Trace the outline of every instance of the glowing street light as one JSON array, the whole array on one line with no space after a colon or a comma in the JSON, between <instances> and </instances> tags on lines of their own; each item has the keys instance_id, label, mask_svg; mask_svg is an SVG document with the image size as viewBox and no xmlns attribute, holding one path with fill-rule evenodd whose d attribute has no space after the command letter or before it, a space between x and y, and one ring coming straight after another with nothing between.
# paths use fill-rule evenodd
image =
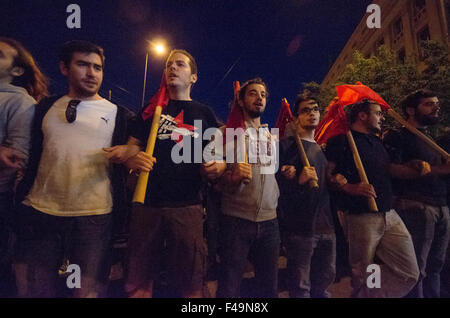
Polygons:
<instances>
[{"instance_id":1,"label":"glowing street light","mask_svg":"<svg viewBox=\"0 0 450 318\"><path fill-rule=\"evenodd\" d=\"M148 41L150 44L149 50L150 49L155 52L157 56L163 56L166 51L166 47L163 43L159 42L157 43ZM143 90L142 95L141 108L143 108L144 107L145 97L146 84L148 67L149 51L148 49L146 53L145 69L144 73Z\"/></svg>"},{"instance_id":2,"label":"glowing street light","mask_svg":"<svg viewBox=\"0 0 450 318\"><path fill-rule=\"evenodd\" d=\"M162 44L157 44L155 47L155 52L159 55L161 55L165 53L165 46Z\"/></svg>"}]
</instances>

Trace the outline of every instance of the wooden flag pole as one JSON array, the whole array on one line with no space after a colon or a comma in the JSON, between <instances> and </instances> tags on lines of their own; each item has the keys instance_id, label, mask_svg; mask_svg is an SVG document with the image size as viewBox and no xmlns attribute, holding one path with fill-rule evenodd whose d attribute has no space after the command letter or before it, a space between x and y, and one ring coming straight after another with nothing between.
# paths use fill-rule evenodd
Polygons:
<instances>
[{"instance_id":1,"label":"wooden flag pole","mask_svg":"<svg viewBox=\"0 0 450 318\"><path fill-rule=\"evenodd\" d=\"M357 148L352 134L350 130L347 133L347 137L349 144L350 148L352 152L355 163L361 182L368 184L369 184L369 182L363 166L361 160L359 153ZM371 197L369 198L368 199L368 205L370 210L376 212L378 212L378 208L376 203L375 198Z\"/></svg>"},{"instance_id":2,"label":"wooden flag pole","mask_svg":"<svg viewBox=\"0 0 450 318\"><path fill-rule=\"evenodd\" d=\"M398 122L407 128L410 132L414 134L427 144L434 150L438 152L444 159L449 160L450 160L450 155L443 149L439 146L431 139L416 128L409 123L400 115L391 108L387 111L388 114Z\"/></svg>"},{"instance_id":3,"label":"wooden flag pole","mask_svg":"<svg viewBox=\"0 0 450 318\"><path fill-rule=\"evenodd\" d=\"M246 137L247 124L245 121L245 130L243 134L241 136L242 146L243 144L244 161L247 165L248 163L248 156L247 152ZM243 182L246 186L247 185L249 184L251 180L249 179L244 179Z\"/></svg>"},{"instance_id":4,"label":"wooden flag pole","mask_svg":"<svg viewBox=\"0 0 450 318\"><path fill-rule=\"evenodd\" d=\"M299 135L299 133L298 129L294 126L294 122L292 122L288 125L290 125L292 130L294 134L297 145L298 150L302 163L305 167L311 167L310 164L309 160L306 154L303 144ZM309 183L309 187L312 188L319 188L318 182L315 180L310 180Z\"/></svg>"},{"instance_id":5,"label":"wooden flag pole","mask_svg":"<svg viewBox=\"0 0 450 318\"><path fill-rule=\"evenodd\" d=\"M148 139L146 150L145 152L151 156L153 156L160 119L162 110L162 106L157 106L154 113L151 127ZM132 202L135 203L139 203L144 204L146 194L149 172L145 172L141 171L139 176L133 197Z\"/></svg>"}]
</instances>

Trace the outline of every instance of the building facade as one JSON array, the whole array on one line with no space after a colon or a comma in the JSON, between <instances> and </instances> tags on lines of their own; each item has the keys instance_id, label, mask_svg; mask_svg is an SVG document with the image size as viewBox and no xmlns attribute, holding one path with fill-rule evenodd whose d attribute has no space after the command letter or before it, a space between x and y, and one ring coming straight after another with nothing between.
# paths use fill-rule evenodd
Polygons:
<instances>
[{"instance_id":1,"label":"building facade","mask_svg":"<svg viewBox=\"0 0 450 318\"><path fill-rule=\"evenodd\" d=\"M325 77L321 85L325 87L336 82L339 77L345 70L346 65L352 62L353 53L356 49L366 56L370 56L376 52L378 47L384 44L389 48L399 52L399 56L402 60L407 56L412 56L419 61L423 58L420 49L420 41L433 40L449 45L450 37L450 0L376 0L372 3L379 5L381 9L381 28L376 28L370 29L367 25L367 19L371 13L366 13Z\"/></svg>"}]
</instances>

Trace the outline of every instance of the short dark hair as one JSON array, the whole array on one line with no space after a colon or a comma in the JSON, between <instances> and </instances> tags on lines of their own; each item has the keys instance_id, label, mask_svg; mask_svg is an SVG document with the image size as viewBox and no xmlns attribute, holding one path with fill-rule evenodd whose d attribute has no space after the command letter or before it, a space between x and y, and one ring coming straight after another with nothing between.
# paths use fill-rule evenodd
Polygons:
<instances>
[{"instance_id":1,"label":"short dark hair","mask_svg":"<svg viewBox=\"0 0 450 318\"><path fill-rule=\"evenodd\" d=\"M408 117L407 108L412 108L416 109L419 105L420 104L422 99L425 98L437 97L438 96L435 92L425 89L420 89L411 93L404 98L401 102L402 109L405 116Z\"/></svg>"},{"instance_id":2,"label":"short dark hair","mask_svg":"<svg viewBox=\"0 0 450 318\"><path fill-rule=\"evenodd\" d=\"M167 63L171 56L177 53L179 53L185 55L189 60L189 64L191 69L191 73L193 74L197 74L198 70L196 61L194 57L188 52L186 50L180 49L175 49L170 52L168 58L167 56L166 63Z\"/></svg>"},{"instance_id":3,"label":"short dark hair","mask_svg":"<svg viewBox=\"0 0 450 318\"><path fill-rule=\"evenodd\" d=\"M239 99L242 100L244 99L246 91L249 85L254 84L258 84L264 86L266 91L266 99L268 98L269 94L267 87L267 86L263 80L259 77L255 78L254 78L247 81L241 86L239 93Z\"/></svg>"},{"instance_id":4,"label":"short dark hair","mask_svg":"<svg viewBox=\"0 0 450 318\"><path fill-rule=\"evenodd\" d=\"M94 53L100 56L102 64L102 67L104 67L105 57L103 48L95 44L88 41L80 40L73 40L63 44L60 51L59 60L64 63L69 68L74 52L78 52L90 54L88 53Z\"/></svg>"},{"instance_id":5,"label":"short dark hair","mask_svg":"<svg viewBox=\"0 0 450 318\"><path fill-rule=\"evenodd\" d=\"M293 114L296 118L298 116L299 112L299 108L301 103L307 101L313 100L314 101L318 104L318 100L316 96L314 94L307 90L306 90L301 93L297 95L294 105Z\"/></svg>"},{"instance_id":6,"label":"short dark hair","mask_svg":"<svg viewBox=\"0 0 450 318\"><path fill-rule=\"evenodd\" d=\"M358 118L358 115L362 112L369 114L370 110L371 110L370 105L375 104L379 105L378 104L378 103L369 99L365 99L361 101L351 105L345 107L344 109L348 110L347 111L347 121L348 121L350 125L356 122Z\"/></svg>"}]
</instances>

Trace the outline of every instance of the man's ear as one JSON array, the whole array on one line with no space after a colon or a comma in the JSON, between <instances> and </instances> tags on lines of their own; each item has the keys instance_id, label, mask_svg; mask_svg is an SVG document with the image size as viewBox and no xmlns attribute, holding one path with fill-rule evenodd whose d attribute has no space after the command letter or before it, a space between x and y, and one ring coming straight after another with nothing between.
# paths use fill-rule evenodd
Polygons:
<instances>
[{"instance_id":1,"label":"man's ear","mask_svg":"<svg viewBox=\"0 0 450 318\"><path fill-rule=\"evenodd\" d=\"M368 120L367 119L369 115L368 114L364 112L360 112L358 115L358 118L362 121Z\"/></svg>"},{"instance_id":2,"label":"man's ear","mask_svg":"<svg viewBox=\"0 0 450 318\"><path fill-rule=\"evenodd\" d=\"M68 74L68 68L65 64L65 63L61 61L59 65L60 71L63 74L61 75L67 76Z\"/></svg>"},{"instance_id":3,"label":"man's ear","mask_svg":"<svg viewBox=\"0 0 450 318\"><path fill-rule=\"evenodd\" d=\"M191 83L194 84L196 83L198 79L197 74L191 74Z\"/></svg>"},{"instance_id":4,"label":"man's ear","mask_svg":"<svg viewBox=\"0 0 450 318\"><path fill-rule=\"evenodd\" d=\"M10 72L11 76L15 77L19 77L23 75L25 71L24 68L16 66L12 68Z\"/></svg>"},{"instance_id":5,"label":"man's ear","mask_svg":"<svg viewBox=\"0 0 450 318\"><path fill-rule=\"evenodd\" d=\"M237 101L237 102L239 106L239 107L244 108L244 104L243 99L242 101L239 97Z\"/></svg>"},{"instance_id":6,"label":"man's ear","mask_svg":"<svg viewBox=\"0 0 450 318\"><path fill-rule=\"evenodd\" d=\"M406 113L407 113L409 117L413 117L415 114L415 110L416 112L415 108L411 107L406 107Z\"/></svg>"}]
</instances>

